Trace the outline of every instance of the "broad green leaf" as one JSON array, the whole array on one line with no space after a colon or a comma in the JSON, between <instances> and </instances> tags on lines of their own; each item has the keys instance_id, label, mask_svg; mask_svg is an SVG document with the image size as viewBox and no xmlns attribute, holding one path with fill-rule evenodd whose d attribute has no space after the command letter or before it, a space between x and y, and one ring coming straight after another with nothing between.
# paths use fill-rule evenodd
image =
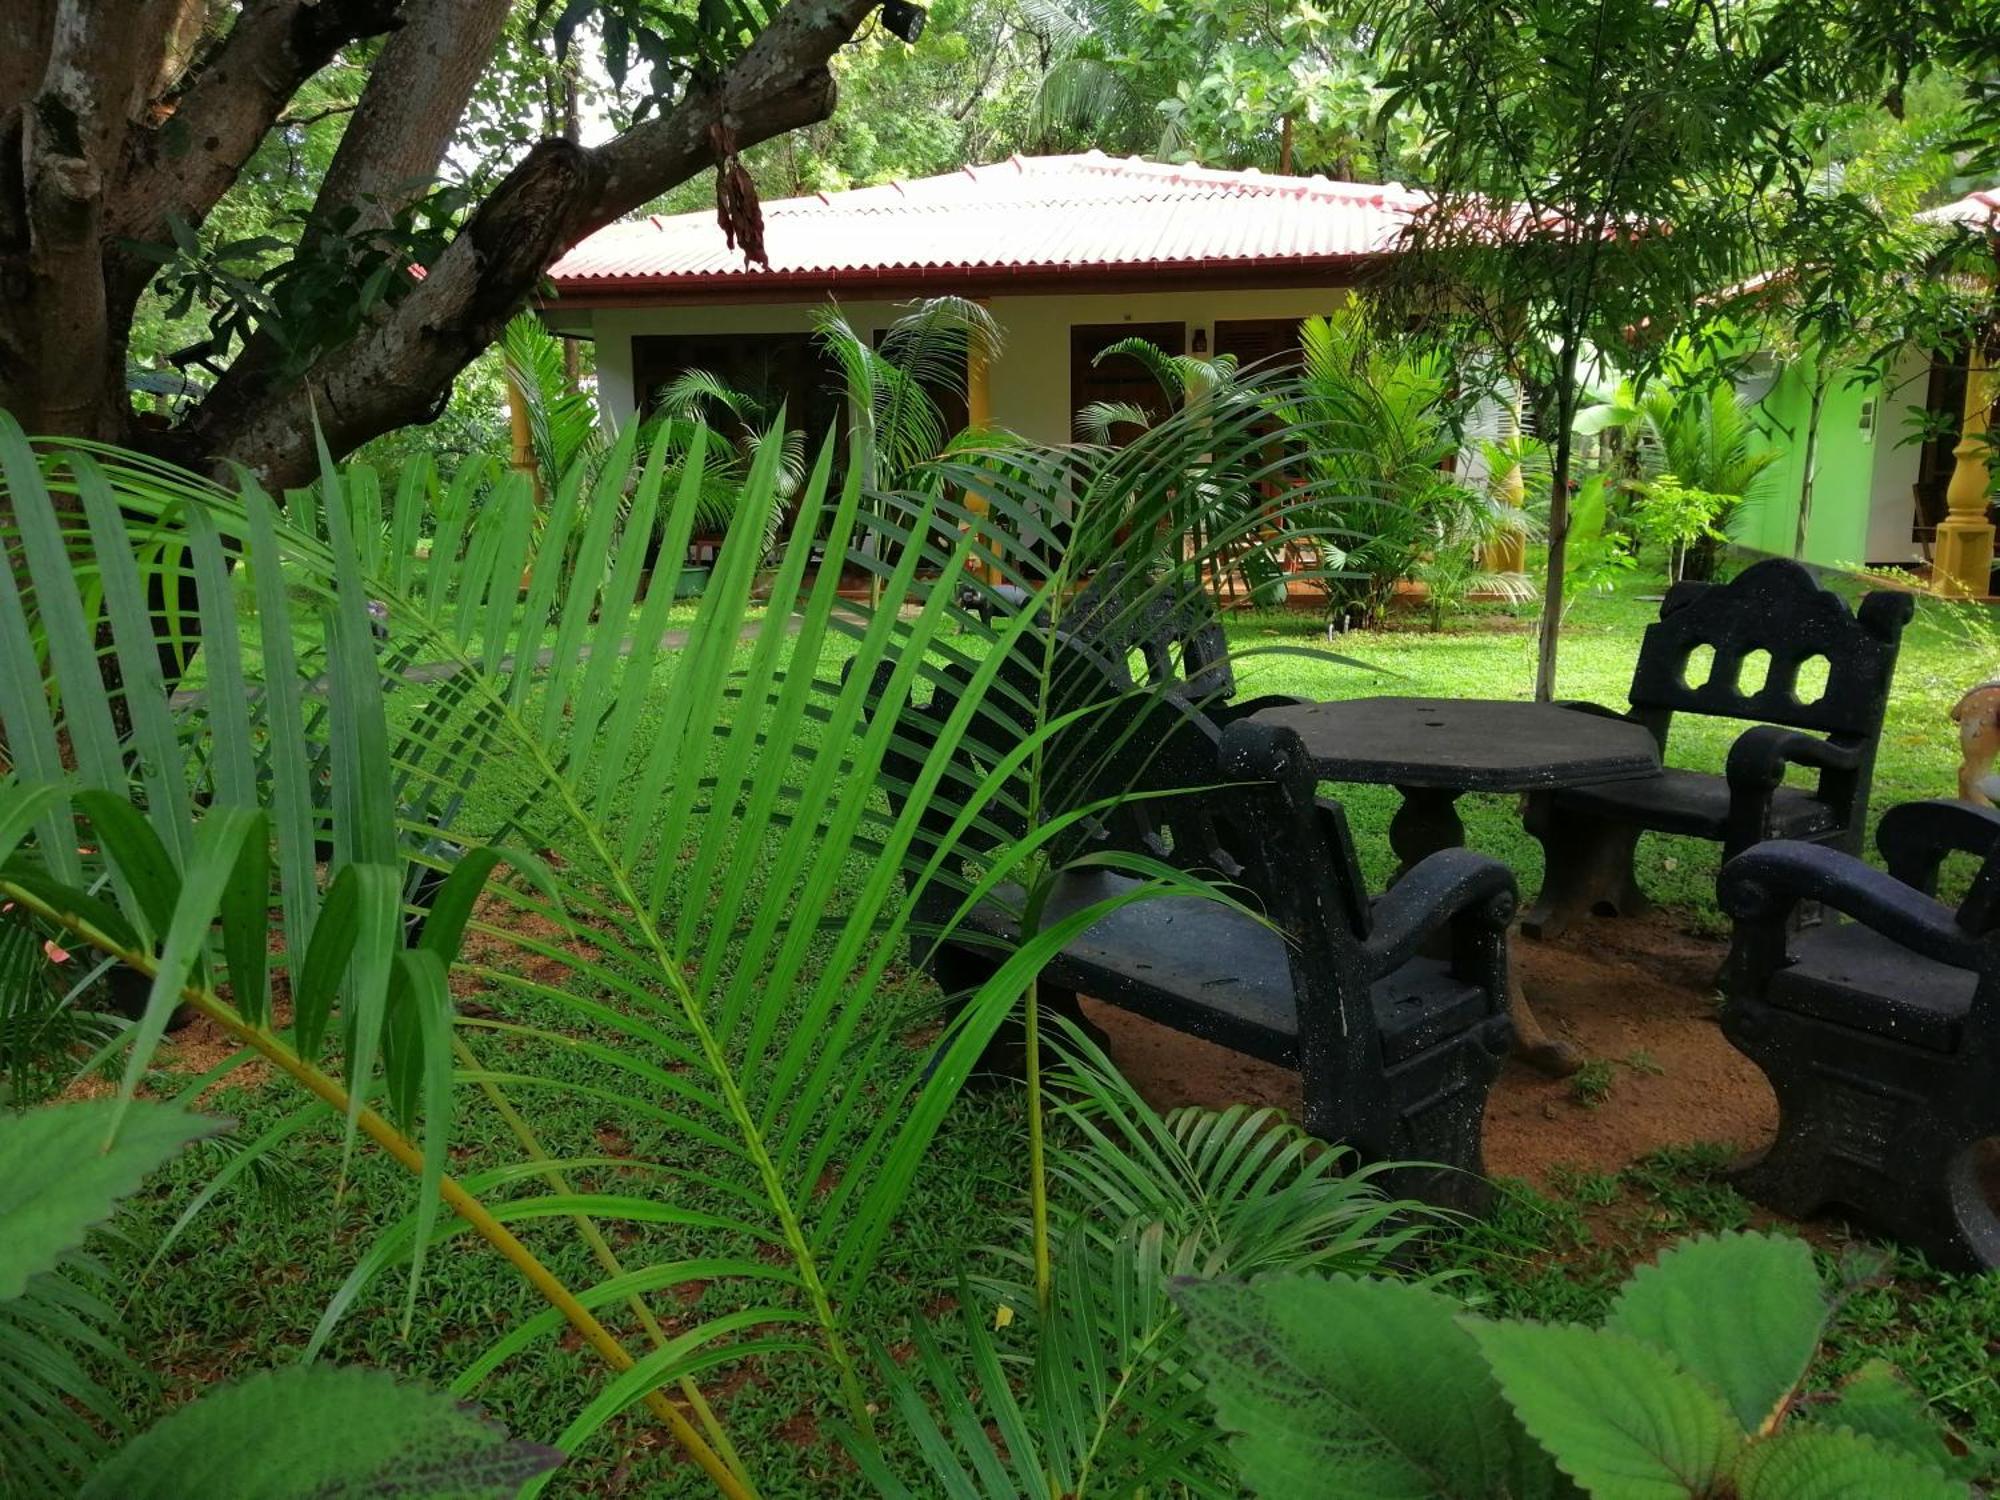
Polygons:
<instances>
[{"instance_id":1,"label":"broad green leaf","mask_svg":"<svg viewBox=\"0 0 2000 1500\"><path fill-rule=\"evenodd\" d=\"M435 1497L506 1499L524 1483L560 1464L560 1453L509 1438L503 1429L448 1394L401 1382L385 1371L314 1365L289 1367L222 1388L179 1409L121 1450L86 1483L79 1500L184 1500L190 1496L229 1496L252 1500L429 1500Z\"/></svg>"},{"instance_id":2,"label":"broad green leaf","mask_svg":"<svg viewBox=\"0 0 2000 1500\"><path fill-rule=\"evenodd\" d=\"M386 1019L391 978L404 940L399 870L386 864L355 865L355 936L343 997L346 1027L344 1042L348 1104L342 1160L343 1177L354 1146L362 1104L372 1077Z\"/></svg>"},{"instance_id":3,"label":"broad green leaf","mask_svg":"<svg viewBox=\"0 0 2000 1500\"><path fill-rule=\"evenodd\" d=\"M0 1112L0 1280L0 1303L19 1297L30 1278L55 1266L61 1255L82 1245L87 1229L109 1218L118 1200L135 1191L147 1175L192 1141L227 1130L229 1122L147 1100L135 1101L111 1145L104 1144L117 1106L112 1098L44 1106L23 1112Z\"/></svg>"},{"instance_id":4,"label":"broad green leaf","mask_svg":"<svg viewBox=\"0 0 2000 1500\"><path fill-rule=\"evenodd\" d=\"M140 780L151 821L177 862L187 857L192 832L184 758L161 670L147 588L116 499L101 468L86 455L66 455L88 523L92 547L116 647ZM188 517L207 514L198 507L190 507Z\"/></svg>"},{"instance_id":5,"label":"broad green leaf","mask_svg":"<svg viewBox=\"0 0 2000 1500\"><path fill-rule=\"evenodd\" d=\"M1737 1500L1969 1500L1969 1487L1894 1449L1852 1432L1806 1426L1792 1428L1772 1438L1759 1441L1746 1450L1735 1472Z\"/></svg>"},{"instance_id":6,"label":"broad green leaf","mask_svg":"<svg viewBox=\"0 0 2000 1500\"><path fill-rule=\"evenodd\" d=\"M1746 1432L1767 1431L1802 1377L1817 1347L1830 1311L1808 1246L1794 1237L1736 1233L1687 1239L1638 1270L1620 1291L1603 1325L1672 1355L1682 1367L1722 1393Z\"/></svg>"},{"instance_id":7,"label":"broad green leaf","mask_svg":"<svg viewBox=\"0 0 2000 1500\"><path fill-rule=\"evenodd\" d=\"M279 885L284 914L286 951L295 963L308 949L317 903L310 751L301 732L300 688L282 554L278 545L271 501L247 473L243 478L243 494L262 657L266 731L271 781L270 808L278 847Z\"/></svg>"},{"instance_id":8,"label":"broad green leaf","mask_svg":"<svg viewBox=\"0 0 2000 1500\"><path fill-rule=\"evenodd\" d=\"M249 833L223 896L221 911L224 955L232 1000L237 1010L253 1025L265 1025L269 1012L269 942L271 929L270 892L271 862L267 816L260 810L256 815L257 826Z\"/></svg>"},{"instance_id":9,"label":"broad green leaf","mask_svg":"<svg viewBox=\"0 0 2000 1500\"><path fill-rule=\"evenodd\" d=\"M1920 1395L1885 1361L1873 1360L1864 1365L1841 1385L1835 1401L1813 1413L1815 1425L1847 1428L1927 1464L1953 1472L1964 1460L1947 1448L1941 1424L1929 1414Z\"/></svg>"},{"instance_id":10,"label":"broad green leaf","mask_svg":"<svg viewBox=\"0 0 2000 1500\"><path fill-rule=\"evenodd\" d=\"M420 1055L424 1108L422 1139L423 1167L419 1181L416 1238L403 1317L403 1335L409 1336L426 1251L439 1207L439 1189L445 1170L451 1132L453 1059L451 1049L452 1002L448 990L445 964L435 952L420 948L399 952L396 957L405 1002L415 1008L419 1024Z\"/></svg>"},{"instance_id":11,"label":"broad green leaf","mask_svg":"<svg viewBox=\"0 0 2000 1500\"><path fill-rule=\"evenodd\" d=\"M1744 1442L1742 1433L1718 1395L1657 1350L1622 1333L1577 1326L1467 1320L1465 1325L1526 1431L1550 1453L1559 1467L1599 1500L1678 1500L1711 1495Z\"/></svg>"},{"instance_id":12,"label":"broad green leaf","mask_svg":"<svg viewBox=\"0 0 2000 1500\"><path fill-rule=\"evenodd\" d=\"M1498 1493L1509 1472L1517 1431L1472 1339L1459 1324L1460 1305L1432 1291L1395 1282L1288 1275L1248 1283L1178 1278L1173 1288L1220 1424L1229 1432L1240 1476L1255 1494L1274 1500L1310 1495L1325 1500L1479 1500Z\"/></svg>"},{"instance_id":13,"label":"broad green leaf","mask_svg":"<svg viewBox=\"0 0 2000 1500\"><path fill-rule=\"evenodd\" d=\"M204 720L210 742L210 771L217 803L242 808L258 806L258 789L249 722L250 701L245 690L235 598L216 521L205 506L191 506L187 513L202 630L202 657L208 672L208 693Z\"/></svg>"},{"instance_id":14,"label":"broad green leaf","mask_svg":"<svg viewBox=\"0 0 2000 1500\"><path fill-rule=\"evenodd\" d=\"M358 867L349 865L333 877L303 957L294 961L291 982L294 1007L295 1046L306 1061L317 1061L330 1016L334 997L346 971L359 929Z\"/></svg>"},{"instance_id":15,"label":"broad green leaf","mask_svg":"<svg viewBox=\"0 0 2000 1500\"><path fill-rule=\"evenodd\" d=\"M0 779L0 864L4 864L38 821L61 802L62 793L58 787L46 784L38 785L29 784L9 778Z\"/></svg>"},{"instance_id":16,"label":"broad green leaf","mask_svg":"<svg viewBox=\"0 0 2000 1500\"><path fill-rule=\"evenodd\" d=\"M429 906L423 911L418 945L436 954L447 967L457 959L467 923L494 870L504 862L526 876L554 907L560 909L562 900L553 875L544 862L526 851L490 846L471 849L460 857L435 892Z\"/></svg>"}]
</instances>

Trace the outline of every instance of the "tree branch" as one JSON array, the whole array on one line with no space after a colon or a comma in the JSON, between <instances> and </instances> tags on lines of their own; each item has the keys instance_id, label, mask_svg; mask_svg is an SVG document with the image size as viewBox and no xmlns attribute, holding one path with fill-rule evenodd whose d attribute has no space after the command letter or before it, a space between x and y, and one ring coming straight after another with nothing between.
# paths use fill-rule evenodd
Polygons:
<instances>
[{"instance_id":1,"label":"tree branch","mask_svg":"<svg viewBox=\"0 0 2000 1500\"><path fill-rule=\"evenodd\" d=\"M231 185L299 88L351 42L397 26L407 0L262 0L246 9L223 41L187 77L158 120L134 131L106 217L107 238L147 243L166 242L172 216L198 226ZM113 246L110 295L113 310L127 315L156 268L152 263L121 253Z\"/></svg>"},{"instance_id":2,"label":"tree branch","mask_svg":"<svg viewBox=\"0 0 2000 1500\"><path fill-rule=\"evenodd\" d=\"M404 23L382 48L314 203L313 219L322 224L344 207L357 209L363 229L387 222L399 206L421 196L436 173L479 78L488 71L509 10L508 0L404 0Z\"/></svg>"},{"instance_id":3,"label":"tree branch","mask_svg":"<svg viewBox=\"0 0 2000 1500\"><path fill-rule=\"evenodd\" d=\"M545 139L486 198L420 282L363 335L324 356L303 379L279 381L237 365L217 384L187 425L193 454L227 457L248 464L271 486L302 483L315 471L312 431L317 421L334 452L348 451L371 437L432 415L460 370L490 344L532 293L550 263L584 236L714 163L708 127L719 119L731 126L742 148L827 117L835 100L828 60L852 35L877 0L791 0L711 91L688 96L674 109L594 150Z\"/></svg>"},{"instance_id":4,"label":"tree branch","mask_svg":"<svg viewBox=\"0 0 2000 1500\"><path fill-rule=\"evenodd\" d=\"M283 113L275 123L277 128L287 129L308 127L339 115L352 113L357 107L358 101L349 100L300 114Z\"/></svg>"}]
</instances>

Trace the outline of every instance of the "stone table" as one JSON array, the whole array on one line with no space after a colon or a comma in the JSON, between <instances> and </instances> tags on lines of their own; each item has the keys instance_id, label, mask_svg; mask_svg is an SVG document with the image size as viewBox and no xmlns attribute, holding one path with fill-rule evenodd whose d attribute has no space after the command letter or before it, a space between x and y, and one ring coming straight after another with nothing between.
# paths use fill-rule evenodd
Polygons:
<instances>
[{"instance_id":1,"label":"stone table","mask_svg":"<svg viewBox=\"0 0 2000 1500\"><path fill-rule=\"evenodd\" d=\"M1430 853L1464 843L1464 829L1454 804L1465 792L1524 793L1658 774L1661 763L1653 735L1640 725L1545 703L1463 699L1372 697L1281 706L1260 711L1259 720L1283 725L1299 734L1321 780L1394 785L1403 799L1389 826L1390 843L1404 871ZM1558 1074L1572 1072L1582 1061L1570 1045L1545 1035L1515 980L1514 1015L1521 1054L1540 1069Z\"/></svg>"}]
</instances>

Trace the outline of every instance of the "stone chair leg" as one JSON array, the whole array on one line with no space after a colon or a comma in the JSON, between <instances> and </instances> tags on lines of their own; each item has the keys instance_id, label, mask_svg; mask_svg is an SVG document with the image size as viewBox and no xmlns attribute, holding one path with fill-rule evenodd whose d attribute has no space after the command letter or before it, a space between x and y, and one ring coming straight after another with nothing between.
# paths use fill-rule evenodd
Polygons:
<instances>
[{"instance_id":1,"label":"stone chair leg","mask_svg":"<svg viewBox=\"0 0 2000 1500\"><path fill-rule=\"evenodd\" d=\"M2000 1216L1987 1198L1982 1177L1982 1144L1922 1103L1907 1101L1875 1107L1854 1094L1830 1095L1815 1077L1791 1085L1773 1078L1780 1105L1780 1131L1770 1147L1731 1168L1730 1180L1744 1195L1785 1217L1802 1221L1826 1211L1844 1213L1875 1232L1919 1251L1942 1270L1974 1273L2000 1268Z\"/></svg>"},{"instance_id":2,"label":"stone chair leg","mask_svg":"<svg viewBox=\"0 0 2000 1500\"><path fill-rule=\"evenodd\" d=\"M1550 798L1538 795L1528 798L1525 825L1544 847L1546 872L1540 894L1519 921L1521 931L1532 938L1553 939L1586 915L1640 916L1652 906L1638 883L1633 864L1640 827L1583 816L1556 813Z\"/></svg>"},{"instance_id":3,"label":"stone chair leg","mask_svg":"<svg viewBox=\"0 0 2000 1500\"><path fill-rule=\"evenodd\" d=\"M1371 1179L1390 1197L1414 1199L1473 1216L1485 1216L1493 1207L1496 1193L1485 1172L1481 1140L1486 1103L1509 1039L1504 1026L1458 1036L1388 1070L1385 1103L1356 1115L1354 1100L1337 1098L1330 1089L1316 1097L1312 1079L1306 1080L1305 1127L1311 1134L1352 1147L1362 1163L1406 1163Z\"/></svg>"},{"instance_id":4,"label":"stone chair leg","mask_svg":"<svg viewBox=\"0 0 2000 1500\"><path fill-rule=\"evenodd\" d=\"M1485 1217L1493 1208L1497 1191L1486 1176L1480 1139L1486 1095L1486 1088L1468 1088L1422 1108L1406 1120L1408 1145L1399 1153L1403 1160L1426 1164L1400 1168L1377 1179L1385 1192L1393 1196L1411 1198L1475 1217Z\"/></svg>"}]
</instances>

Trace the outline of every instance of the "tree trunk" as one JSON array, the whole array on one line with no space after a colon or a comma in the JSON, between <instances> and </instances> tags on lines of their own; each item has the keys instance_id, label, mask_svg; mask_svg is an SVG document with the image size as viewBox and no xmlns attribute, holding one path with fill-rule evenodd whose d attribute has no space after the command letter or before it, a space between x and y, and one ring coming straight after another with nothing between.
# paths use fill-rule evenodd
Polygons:
<instances>
[{"instance_id":1,"label":"tree trunk","mask_svg":"<svg viewBox=\"0 0 2000 1500\"><path fill-rule=\"evenodd\" d=\"M1552 462L1548 533L1548 560L1540 628L1534 697L1537 702L1552 702L1555 688L1559 631L1562 619L1569 522L1568 484L1573 445L1572 428L1576 403L1575 378L1578 357L1575 338L1567 338L1558 363L1557 426Z\"/></svg>"},{"instance_id":2,"label":"tree trunk","mask_svg":"<svg viewBox=\"0 0 2000 1500\"><path fill-rule=\"evenodd\" d=\"M486 197L416 285L379 307L354 335L301 369L256 335L192 414L171 432L137 421L123 387L131 315L158 266L129 247L167 243L174 221L199 229L300 87L352 41L388 34L311 218L304 254L346 208L382 215L434 172L507 15L507 0L239 0L230 29L187 54L189 0L0 0L0 401L32 431L116 441L212 473L242 461L274 489L309 481L316 474L315 428L337 458L379 434L434 417L457 375L534 294L548 265L583 237L714 163L711 127L722 123L741 149L828 116L835 100L829 58L849 40L877 0L788 0L734 62L665 111L597 148L545 139Z\"/></svg>"},{"instance_id":3,"label":"tree trunk","mask_svg":"<svg viewBox=\"0 0 2000 1500\"><path fill-rule=\"evenodd\" d=\"M1806 431L1806 439L1792 557L1800 561L1804 558L1808 536L1810 510L1814 492L1818 437L1827 381L1823 376L1816 376L1812 389Z\"/></svg>"}]
</instances>

